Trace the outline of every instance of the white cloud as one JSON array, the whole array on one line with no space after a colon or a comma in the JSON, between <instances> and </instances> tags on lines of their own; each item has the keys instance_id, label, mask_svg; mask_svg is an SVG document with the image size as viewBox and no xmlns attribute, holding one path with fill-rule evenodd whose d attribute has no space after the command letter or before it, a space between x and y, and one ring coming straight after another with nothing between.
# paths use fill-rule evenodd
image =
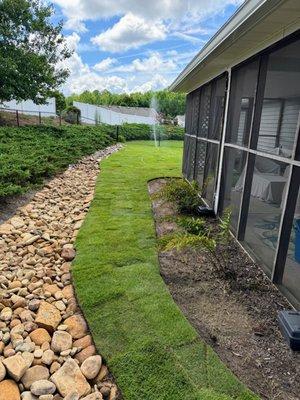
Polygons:
<instances>
[{"instance_id":1,"label":"white cloud","mask_svg":"<svg viewBox=\"0 0 300 400\"><path fill-rule=\"evenodd\" d=\"M104 71L106 71L116 63L117 61L116 59L108 57L109 58L104 59L98 63L93 66L93 69L99 72Z\"/></svg>"},{"instance_id":2,"label":"white cloud","mask_svg":"<svg viewBox=\"0 0 300 400\"><path fill-rule=\"evenodd\" d=\"M117 52L126 51L132 48L137 48L148 43L158 40L162 40L166 38L166 27L159 21L153 22L149 22L143 18L135 15L130 12L124 16L111 28L91 39L91 42L99 46L101 50L113 52Z\"/></svg>"},{"instance_id":3,"label":"white cloud","mask_svg":"<svg viewBox=\"0 0 300 400\"><path fill-rule=\"evenodd\" d=\"M171 58L165 59L163 58L160 53L156 52L152 52L148 58L140 59L136 59L131 62L133 63L123 65L119 67L115 67L114 70L116 72L134 72L138 73L141 72L147 74L152 74L156 72L166 72L171 71L176 69L176 64Z\"/></svg>"},{"instance_id":4,"label":"white cloud","mask_svg":"<svg viewBox=\"0 0 300 400\"><path fill-rule=\"evenodd\" d=\"M81 33L87 32L88 30L85 25L82 21L76 18L71 18L67 20L64 26L65 29L75 31Z\"/></svg>"},{"instance_id":5,"label":"white cloud","mask_svg":"<svg viewBox=\"0 0 300 400\"><path fill-rule=\"evenodd\" d=\"M105 89L115 92L119 92L128 91L127 84L127 80L118 76L102 76L93 71L86 63L85 64L77 51L80 46L80 36L76 33L74 33L66 37L66 41L69 48L74 51L71 57L57 64L57 68L63 67L68 69L70 73L69 77L64 85L62 89L65 94L80 93L85 90L97 90L101 91Z\"/></svg>"},{"instance_id":6,"label":"white cloud","mask_svg":"<svg viewBox=\"0 0 300 400\"><path fill-rule=\"evenodd\" d=\"M172 81L169 81L161 75L157 74L154 77L142 84L134 86L132 90L130 91L135 92L146 92L151 90L154 91L162 89L167 87L171 82Z\"/></svg>"},{"instance_id":7,"label":"white cloud","mask_svg":"<svg viewBox=\"0 0 300 400\"><path fill-rule=\"evenodd\" d=\"M147 20L152 19L176 20L188 17L189 18L205 19L208 15L217 14L229 4L237 5L241 4L243 0L179 0L154 0L150 1L132 0L53 0L57 4L62 8L64 15L71 19L77 19L83 21L89 19L95 20L117 16L122 16L130 12Z\"/></svg>"}]
</instances>

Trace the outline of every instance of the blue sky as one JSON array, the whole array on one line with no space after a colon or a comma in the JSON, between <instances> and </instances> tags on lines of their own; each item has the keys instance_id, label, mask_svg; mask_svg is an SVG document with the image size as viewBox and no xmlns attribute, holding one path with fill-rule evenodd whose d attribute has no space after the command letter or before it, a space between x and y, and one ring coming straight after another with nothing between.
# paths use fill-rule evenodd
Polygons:
<instances>
[{"instance_id":1,"label":"blue sky","mask_svg":"<svg viewBox=\"0 0 300 400\"><path fill-rule=\"evenodd\" d=\"M64 94L79 93L85 90L102 90L107 89L115 93L138 91L157 90L167 87L194 56L212 36L235 11L243 0L196 0L192 1L174 0L53 0L55 8L55 21L63 19L64 23L64 32L68 45L74 52L71 58L62 64L70 70L70 76L63 88Z\"/></svg>"}]
</instances>

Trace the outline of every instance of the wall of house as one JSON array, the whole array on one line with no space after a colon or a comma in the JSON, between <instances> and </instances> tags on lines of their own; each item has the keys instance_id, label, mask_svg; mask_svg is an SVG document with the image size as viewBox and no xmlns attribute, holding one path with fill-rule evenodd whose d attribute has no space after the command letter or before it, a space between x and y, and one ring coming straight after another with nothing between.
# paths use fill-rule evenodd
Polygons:
<instances>
[{"instance_id":1,"label":"wall of house","mask_svg":"<svg viewBox=\"0 0 300 400\"><path fill-rule=\"evenodd\" d=\"M243 245L264 268L268 276L276 283L284 286L290 299L295 305L300 306L300 240L296 239L295 225L300 222L300 139L299 135L300 119L300 32L299 35L280 42L277 48L273 48L230 71L230 88L226 93L224 85L219 85L223 94L216 92L217 82L222 82L224 75L217 77L189 94L187 98L186 125L186 133L184 151L183 174L190 181L197 180L202 188L202 194L208 205L221 213L229 206L232 214L232 230ZM214 126L218 126L223 112L226 123L220 131L223 135L215 137L211 136Z\"/></svg>"}]
</instances>

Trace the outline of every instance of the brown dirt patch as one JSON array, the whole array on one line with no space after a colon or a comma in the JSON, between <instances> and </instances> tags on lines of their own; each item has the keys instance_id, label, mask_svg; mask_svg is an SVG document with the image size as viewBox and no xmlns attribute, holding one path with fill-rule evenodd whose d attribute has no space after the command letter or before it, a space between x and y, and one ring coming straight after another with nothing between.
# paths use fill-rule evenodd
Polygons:
<instances>
[{"instance_id":1,"label":"brown dirt patch","mask_svg":"<svg viewBox=\"0 0 300 400\"><path fill-rule=\"evenodd\" d=\"M221 276L216 272L205 253L192 250L160 252L159 257L161 274L175 301L202 338L213 347L223 361L243 382L263 399L274 400L293 400L300 399L300 354L291 351L281 335L276 318L278 311L291 307L285 298L269 280L258 265L254 263L240 247L238 243L233 239L229 250L230 276ZM179 228L169 216L176 217L176 211L173 205L156 198L152 202L158 238ZM152 196L167 182L164 178L149 182L149 192ZM212 229L217 229L217 221L210 218L208 222Z\"/></svg>"}]
</instances>

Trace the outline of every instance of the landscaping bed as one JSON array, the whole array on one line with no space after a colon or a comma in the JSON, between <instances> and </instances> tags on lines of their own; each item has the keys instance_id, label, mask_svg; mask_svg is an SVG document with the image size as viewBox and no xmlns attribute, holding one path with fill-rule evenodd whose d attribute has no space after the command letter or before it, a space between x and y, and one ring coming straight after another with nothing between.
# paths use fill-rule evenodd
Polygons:
<instances>
[{"instance_id":1,"label":"landscaping bed","mask_svg":"<svg viewBox=\"0 0 300 400\"><path fill-rule=\"evenodd\" d=\"M239 378L264 399L293 400L299 399L300 387L300 372L299 368L300 354L290 351L279 330L276 318L279 310L291 308L285 298L267 278L258 265L253 262L241 248L233 237L228 248L228 267L226 271L216 271L207 252L188 248L180 250L172 249L167 251L161 250L159 254L160 272L174 299L200 336L211 345L225 363ZM183 229L177 224L178 213L174 203L167 202L159 194L168 181L164 179L149 182L149 190L151 194L157 234L159 238L177 234ZM214 219L206 219L206 226L213 236L218 234L219 222Z\"/></svg>"}]
</instances>

